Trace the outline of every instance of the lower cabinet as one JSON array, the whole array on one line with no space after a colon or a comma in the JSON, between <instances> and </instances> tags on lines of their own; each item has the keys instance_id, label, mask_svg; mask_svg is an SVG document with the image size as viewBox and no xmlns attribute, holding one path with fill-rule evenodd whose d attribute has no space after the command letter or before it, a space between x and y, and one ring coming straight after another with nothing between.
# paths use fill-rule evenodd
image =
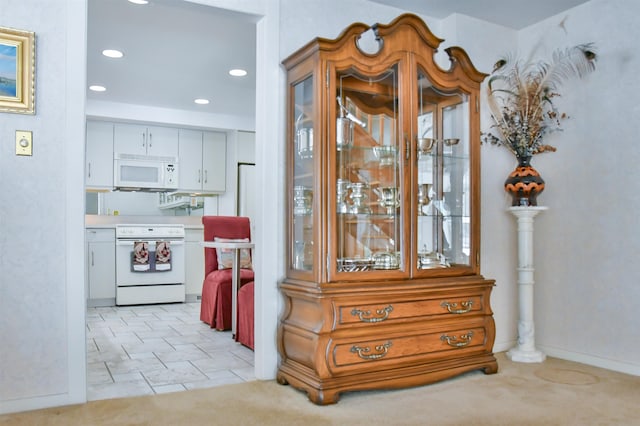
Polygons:
<instances>
[{"instance_id":1,"label":"lower cabinet","mask_svg":"<svg viewBox=\"0 0 640 426\"><path fill-rule=\"evenodd\" d=\"M283 282L280 287L285 297L285 308L279 330L280 353L283 359L276 379L281 383L288 383L307 392L311 400L318 404L336 403L343 391L414 386L437 381L471 370L482 369L488 374L497 372L497 363L492 352L495 335L495 326L489 299L493 281L479 279L459 279L455 284L407 282L403 285L390 285L383 282L348 285L344 283L332 290L326 288L316 293L309 288L303 289L295 282Z\"/></svg>"},{"instance_id":2,"label":"lower cabinet","mask_svg":"<svg viewBox=\"0 0 640 426\"><path fill-rule=\"evenodd\" d=\"M185 241L186 281L185 285L186 289L186 302L195 302L199 300L202 293L202 286L204 278L204 250L202 244L204 238L203 229L185 229Z\"/></svg>"},{"instance_id":3,"label":"lower cabinet","mask_svg":"<svg viewBox=\"0 0 640 426\"><path fill-rule=\"evenodd\" d=\"M86 229L86 236L87 248L86 253L88 257L86 264L87 266L87 306L91 307L100 306L115 306L116 296L116 276L115 253L115 229Z\"/></svg>"}]
</instances>

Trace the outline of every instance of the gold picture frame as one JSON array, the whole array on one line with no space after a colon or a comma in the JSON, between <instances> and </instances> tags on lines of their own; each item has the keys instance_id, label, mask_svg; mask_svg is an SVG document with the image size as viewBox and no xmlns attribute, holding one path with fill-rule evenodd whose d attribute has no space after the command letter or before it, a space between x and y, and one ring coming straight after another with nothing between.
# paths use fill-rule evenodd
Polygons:
<instances>
[{"instance_id":1,"label":"gold picture frame","mask_svg":"<svg viewBox=\"0 0 640 426\"><path fill-rule=\"evenodd\" d=\"M11 28L0 27L0 112L35 114L35 33Z\"/></svg>"}]
</instances>

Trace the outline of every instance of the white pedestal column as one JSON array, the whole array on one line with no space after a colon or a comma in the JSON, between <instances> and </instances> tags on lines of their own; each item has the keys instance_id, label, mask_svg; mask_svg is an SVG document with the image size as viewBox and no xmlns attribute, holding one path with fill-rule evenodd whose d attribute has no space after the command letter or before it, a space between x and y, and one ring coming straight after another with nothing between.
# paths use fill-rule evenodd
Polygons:
<instances>
[{"instance_id":1,"label":"white pedestal column","mask_svg":"<svg viewBox=\"0 0 640 426\"><path fill-rule=\"evenodd\" d=\"M518 345L507 352L507 357L513 361L530 363L541 362L545 361L546 355L535 348L535 331L533 309L533 292L534 280L533 245L534 217L548 207L536 206L534 207L511 207L507 209L517 218L518 230L518 270L519 308L518 337Z\"/></svg>"}]
</instances>

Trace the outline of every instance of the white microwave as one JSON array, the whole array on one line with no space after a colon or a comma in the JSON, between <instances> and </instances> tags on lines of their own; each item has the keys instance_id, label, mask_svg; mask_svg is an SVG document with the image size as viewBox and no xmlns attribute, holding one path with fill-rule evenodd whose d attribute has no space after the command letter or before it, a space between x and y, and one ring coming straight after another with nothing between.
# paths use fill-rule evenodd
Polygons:
<instances>
[{"instance_id":1,"label":"white microwave","mask_svg":"<svg viewBox=\"0 0 640 426\"><path fill-rule=\"evenodd\" d=\"M133 191L137 190L158 191L170 191L178 189L178 159L174 157L160 157L144 156L128 154L116 154L114 157L114 187L119 190L124 190Z\"/></svg>"}]
</instances>

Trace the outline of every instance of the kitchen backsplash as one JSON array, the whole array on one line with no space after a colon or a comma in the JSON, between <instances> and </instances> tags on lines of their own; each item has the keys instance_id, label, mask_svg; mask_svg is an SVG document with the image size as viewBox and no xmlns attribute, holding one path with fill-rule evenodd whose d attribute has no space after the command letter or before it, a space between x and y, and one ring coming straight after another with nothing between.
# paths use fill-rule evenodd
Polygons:
<instances>
[{"instance_id":1,"label":"kitchen backsplash","mask_svg":"<svg viewBox=\"0 0 640 426\"><path fill-rule=\"evenodd\" d=\"M178 208L167 208L163 209L159 208L159 200L160 194L151 192L114 192L86 192L86 214L97 215L154 216L202 216L205 210L216 213L218 201L217 197L207 197L200 199L193 203L193 206L181 206Z\"/></svg>"}]
</instances>

